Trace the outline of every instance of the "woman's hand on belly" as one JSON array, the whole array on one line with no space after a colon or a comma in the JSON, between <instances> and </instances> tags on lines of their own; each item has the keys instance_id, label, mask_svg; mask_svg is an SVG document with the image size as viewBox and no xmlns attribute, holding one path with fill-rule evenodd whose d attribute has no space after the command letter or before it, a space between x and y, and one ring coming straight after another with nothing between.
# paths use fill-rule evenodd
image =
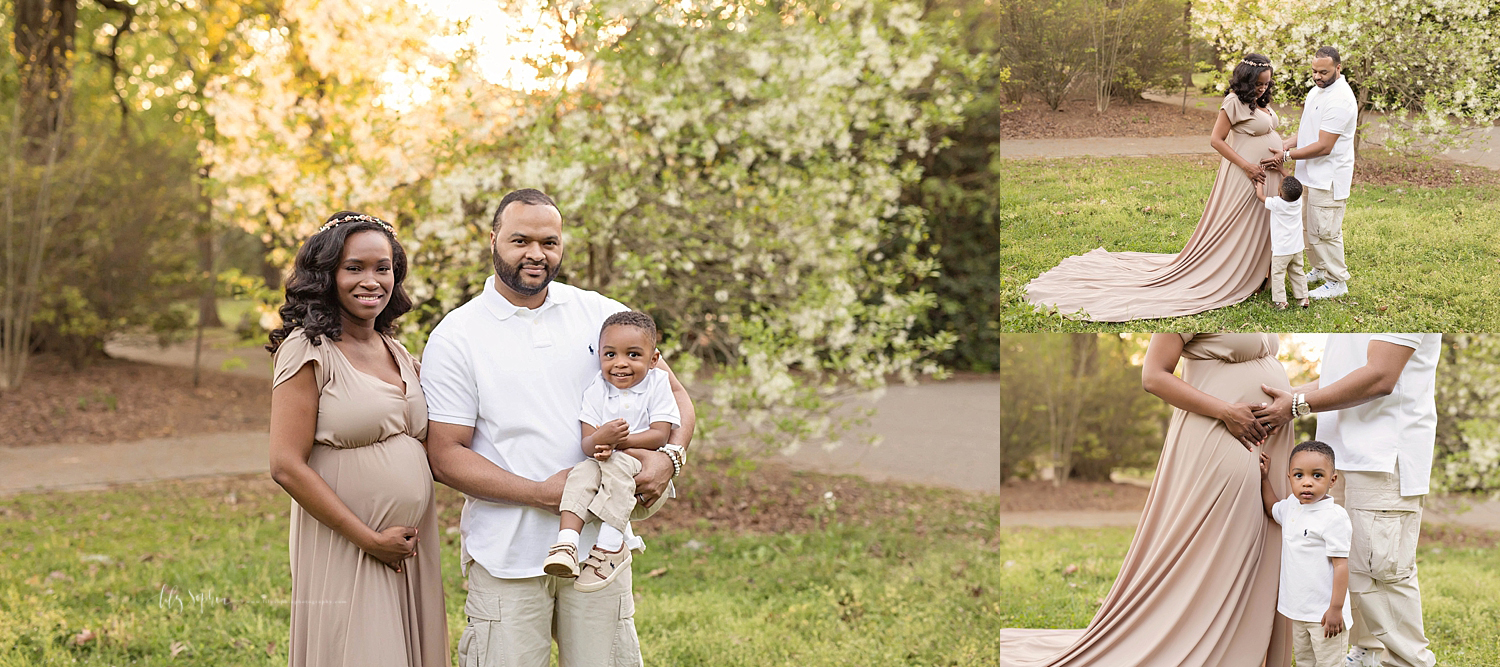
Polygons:
<instances>
[{"instance_id":1,"label":"woman's hand on belly","mask_svg":"<svg viewBox=\"0 0 1500 667\"><path fill-rule=\"evenodd\" d=\"M1232 436L1236 438L1248 450L1253 452L1255 447L1263 443L1267 435L1267 428L1259 423L1253 412L1260 404L1238 403L1228 403L1218 417L1224 424Z\"/></svg>"},{"instance_id":2,"label":"woman's hand on belly","mask_svg":"<svg viewBox=\"0 0 1500 667\"><path fill-rule=\"evenodd\" d=\"M394 526L370 534L362 544L357 545L364 551L398 572L402 572L402 564L404 560L415 554L418 541L417 528L408 526Z\"/></svg>"}]
</instances>

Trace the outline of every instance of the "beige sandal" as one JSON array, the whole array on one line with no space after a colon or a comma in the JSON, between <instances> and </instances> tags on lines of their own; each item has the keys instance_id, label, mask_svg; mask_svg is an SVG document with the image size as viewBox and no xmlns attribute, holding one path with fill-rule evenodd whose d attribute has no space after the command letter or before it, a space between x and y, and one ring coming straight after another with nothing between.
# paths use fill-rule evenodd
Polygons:
<instances>
[{"instance_id":1,"label":"beige sandal","mask_svg":"<svg viewBox=\"0 0 1500 667\"><path fill-rule=\"evenodd\" d=\"M605 552L596 546L591 549L587 558L581 565L581 571L574 583L575 589L581 592L593 592L603 589L616 580L621 572L627 569L632 559L632 553L630 549L623 547L616 553Z\"/></svg>"},{"instance_id":2,"label":"beige sandal","mask_svg":"<svg viewBox=\"0 0 1500 667\"><path fill-rule=\"evenodd\" d=\"M580 575L579 566L576 556L576 545L565 542L558 542L551 547L544 564L544 572L549 575L565 578L575 578Z\"/></svg>"}]
</instances>

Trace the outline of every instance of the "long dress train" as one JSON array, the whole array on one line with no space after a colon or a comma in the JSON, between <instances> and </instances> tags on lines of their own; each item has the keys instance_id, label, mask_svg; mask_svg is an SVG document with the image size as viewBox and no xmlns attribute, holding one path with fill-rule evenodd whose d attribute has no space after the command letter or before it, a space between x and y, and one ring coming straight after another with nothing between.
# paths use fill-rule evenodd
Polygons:
<instances>
[{"instance_id":1,"label":"long dress train","mask_svg":"<svg viewBox=\"0 0 1500 667\"><path fill-rule=\"evenodd\" d=\"M1276 613L1281 541L1279 527L1265 516L1261 499L1258 454L1247 451L1219 420L1174 408L1159 464L1141 518L1115 583L1086 630L1006 629L1001 631L1000 667L1262 667L1289 667L1291 660L1290 624ZM1278 341L1274 334L1184 334L1183 379L1199 390L1231 403L1268 401L1260 384L1290 389L1286 371L1275 357ZM1285 477L1293 436L1287 426L1263 445L1271 458L1270 473L1273 489L1283 497L1291 492Z\"/></svg>"},{"instance_id":2,"label":"long dress train","mask_svg":"<svg viewBox=\"0 0 1500 667\"><path fill-rule=\"evenodd\" d=\"M1064 259L1058 266L1032 280L1025 288L1026 300L1041 309L1053 309L1072 319L1111 322L1190 315L1239 303L1253 294L1267 277L1272 256L1268 212L1255 194L1253 182L1231 161L1222 158L1215 181L1196 229L1180 253L1108 252L1102 248ZM1266 148L1280 149L1282 140L1275 130L1279 119L1268 109L1254 110L1230 93L1221 105L1232 123L1227 143L1241 156L1254 163L1272 155ZM1265 190L1270 195L1278 191L1281 175L1267 171Z\"/></svg>"}]
</instances>

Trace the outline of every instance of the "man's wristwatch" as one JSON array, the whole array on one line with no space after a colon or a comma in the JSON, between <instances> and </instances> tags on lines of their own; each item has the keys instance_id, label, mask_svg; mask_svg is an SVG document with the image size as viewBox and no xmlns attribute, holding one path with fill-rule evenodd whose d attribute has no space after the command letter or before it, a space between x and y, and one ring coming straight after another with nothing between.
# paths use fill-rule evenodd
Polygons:
<instances>
[{"instance_id":1,"label":"man's wristwatch","mask_svg":"<svg viewBox=\"0 0 1500 667\"><path fill-rule=\"evenodd\" d=\"M1284 149L1283 156L1283 162L1291 160L1290 155L1290 149Z\"/></svg>"},{"instance_id":2,"label":"man's wristwatch","mask_svg":"<svg viewBox=\"0 0 1500 667\"><path fill-rule=\"evenodd\" d=\"M668 455L673 465L673 477L678 477L685 462L685 450L681 445L673 444L665 444L658 450Z\"/></svg>"},{"instance_id":3,"label":"man's wristwatch","mask_svg":"<svg viewBox=\"0 0 1500 667\"><path fill-rule=\"evenodd\" d=\"M1310 408L1305 399L1305 394L1298 393L1293 395L1293 401L1291 409L1291 414L1293 419L1311 414Z\"/></svg>"}]
</instances>

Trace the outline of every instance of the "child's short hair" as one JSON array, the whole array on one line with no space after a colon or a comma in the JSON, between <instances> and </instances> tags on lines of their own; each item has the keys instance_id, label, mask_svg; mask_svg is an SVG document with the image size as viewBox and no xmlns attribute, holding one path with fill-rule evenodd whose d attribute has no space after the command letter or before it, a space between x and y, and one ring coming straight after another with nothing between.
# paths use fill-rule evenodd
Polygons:
<instances>
[{"instance_id":1,"label":"child's short hair","mask_svg":"<svg viewBox=\"0 0 1500 667\"><path fill-rule=\"evenodd\" d=\"M1302 196L1303 187L1299 180L1292 176L1287 176L1283 178L1280 189L1283 200L1288 202L1297 201Z\"/></svg>"},{"instance_id":2,"label":"child's short hair","mask_svg":"<svg viewBox=\"0 0 1500 667\"><path fill-rule=\"evenodd\" d=\"M657 329L653 318L648 314L636 311L622 311L610 315L603 324L600 331L601 338L605 330L613 326L634 326L644 331L654 344L657 337Z\"/></svg>"},{"instance_id":3,"label":"child's short hair","mask_svg":"<svg viewBox=\"0 0 1500 667\"><path fill-rule=\"evenodd\" d=\"M1291 456L1303 451L1311 451L1325 456L1328 460L1331 467L1336 467L1335 455L1333 449L1327 444L1323 442L1315 440L1308 440L1296 445L1292 451Z\"/></svg>"}]
</instances>

